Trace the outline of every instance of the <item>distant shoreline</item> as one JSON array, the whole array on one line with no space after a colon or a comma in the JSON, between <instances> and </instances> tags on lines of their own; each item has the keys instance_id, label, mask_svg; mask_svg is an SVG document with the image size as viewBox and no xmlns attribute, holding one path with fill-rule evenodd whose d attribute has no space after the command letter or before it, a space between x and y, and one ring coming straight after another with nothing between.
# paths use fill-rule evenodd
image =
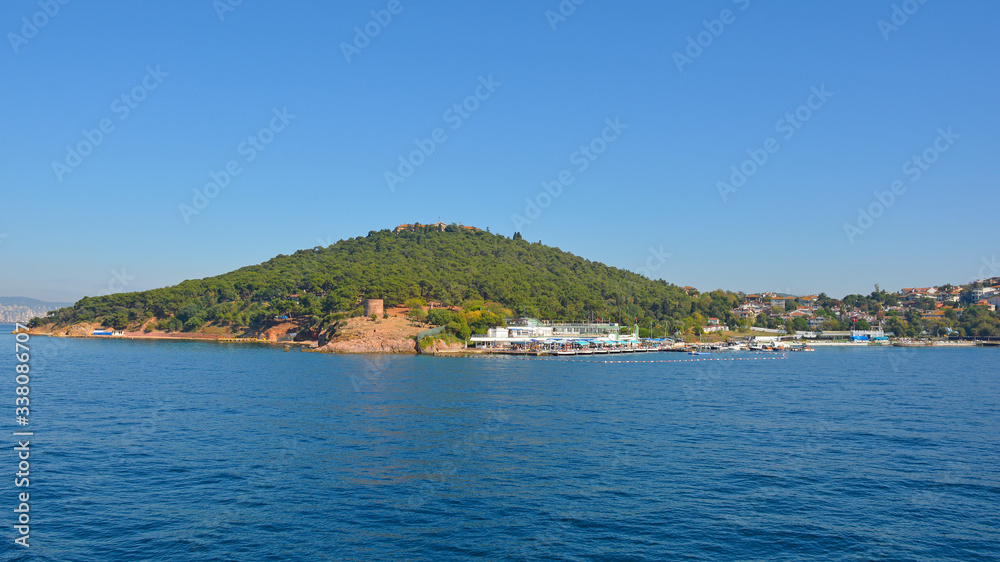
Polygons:
<instances>
[{"instance_id":1,"label":"distant shoreline","mask_svg":"<svg viewBox=\"0 0 1000 562\"><path fill-rule=\"evenodd\" d=\"M33 336L61 338L105 340L138 340L161 341L207 342L223 344L251 344L286 347L296 347L303 351L352 355L414 355L414 352L364 350L353 351L326 349L319 346L317 341L313 340L296 342L290 341L277 341L265 339L236 338L231 336L218 336L210 334L193 335L141 334L127 332L122 335L107 336L103 335L61 335L50 332L28 332ZM820 348L890 348L915 349L922 348L939 349L1000 347L995 344L967 341L956 342L948 341L937 341L914 343L910 345L895 345L891 344L875 345L842 341L801 341L809 347ZM477 348L456 349L427 351L425 355L446 356L498 355L507 355L503 353L493 353ZM698 342L688 342L693 346ZM735 352L717 352L722 354Z\"/></svg>"},{"instance_id":2,"label":"distant shoreline","mask_svg":"<svg viewBox=\"0 0 1000 562\"><path fill-rule=\"evenodd\" d=\"M170 341L190 341L224 343L284 345L306 346L318 344L316 341L286 342L263 339L257 339L226 337L218 337L206 334L201 336L190 335L174 336L161 334L157 335L139 335L132 333L116 336L86 335L61 335L48 332L28 332L32 336L40 336L57 338L76 339L121 340L147 340Z\"/></svg>"}]
</instances>

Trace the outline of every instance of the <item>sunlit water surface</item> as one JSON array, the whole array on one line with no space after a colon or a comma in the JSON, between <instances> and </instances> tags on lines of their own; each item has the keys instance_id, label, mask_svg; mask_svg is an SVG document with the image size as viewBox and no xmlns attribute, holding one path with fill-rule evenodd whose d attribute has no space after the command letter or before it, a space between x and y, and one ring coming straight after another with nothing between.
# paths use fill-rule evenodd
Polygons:
<instances>
[{"instance_id":1,"label":"sunlit water surface","mask_svg":"<svg viewBox=\"0 0 1000 562\"><path fill-rule=\"evenodd\" d=\"M52 560L137 559L177 560L578 559L998 559L1000 552L1000 349L821 349L811 354L710 356L741 360L618 364L501 358L368 357L285 352L279 348L203 343L31 338L31 548L13 545L16 498L14 436L1 463L6 535L0 554L8 559ZM8 413L5 423L14 432L14 340L2 325ZM628 359L684 359L681 354L647 354Z\"/></svg>"}]
</instances>

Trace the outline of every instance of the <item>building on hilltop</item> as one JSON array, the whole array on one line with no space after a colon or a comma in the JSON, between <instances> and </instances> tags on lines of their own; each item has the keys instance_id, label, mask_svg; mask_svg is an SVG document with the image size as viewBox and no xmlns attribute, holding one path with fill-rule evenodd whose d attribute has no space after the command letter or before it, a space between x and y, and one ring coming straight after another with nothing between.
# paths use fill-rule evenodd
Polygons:
<instances>
[{"instance_id":1,"label":"building on hilltop","mask_svg":"<svg viewBox=\"0 0 1000 562\"><path fill-rule=\"evenodd\" d=\"M973 302L977 302L984 299L989 296L998 291L993 287L983 287L981 288L976 288L972 290L972 298Z\"/></svg>"},{"instance_id":2,"label":"building on hilltop","mask_svg":"<svg viewBox=\"0 0 1000 562\"><path fill-rule=\"evenodd\" d=\"M420 223L398 225L393 232L397 233L405 231L415 231L428 228L444 232L446 231L449 225L440 221L432 224L418 224ZM466 226L459 223L456 227L460 229L467 230L473 232L478 232L482 230L472 226Z\"/></svg>"}]
</instances>

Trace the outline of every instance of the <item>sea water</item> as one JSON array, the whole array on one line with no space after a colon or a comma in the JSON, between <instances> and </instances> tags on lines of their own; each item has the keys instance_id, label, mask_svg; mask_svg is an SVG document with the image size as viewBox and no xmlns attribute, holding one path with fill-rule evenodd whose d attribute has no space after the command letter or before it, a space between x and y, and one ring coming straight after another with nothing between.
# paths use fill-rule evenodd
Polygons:
<instances>
[{"instance_id":1,"label":"sea water","mask_svg":"<svg viewBox=\"0 0 1000 562\"><path fill-rule=\"evenodd\" d=\"M42 560L156 560L603 559L998 559L1000 549L1000 349L822 348L811 354L715 354L692 361L682 354L648 353L615 358L657 362L604 364L599 357L571 360L327 355L245 344L30 337L30 425L15 424L15 343L9 326L2 326L2 420L9 430L1 461L2 558ZM14 431L30 430L30 487L14 487L18 461ZM14 544L20 492L30 492L30 548Z\"/></svg>"}]
</instances>

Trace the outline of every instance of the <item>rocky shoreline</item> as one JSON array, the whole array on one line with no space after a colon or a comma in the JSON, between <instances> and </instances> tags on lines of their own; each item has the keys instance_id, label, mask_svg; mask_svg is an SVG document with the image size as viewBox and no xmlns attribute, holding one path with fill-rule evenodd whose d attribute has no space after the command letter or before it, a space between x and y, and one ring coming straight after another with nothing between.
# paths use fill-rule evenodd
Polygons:
<instances>
[{"instance_id":1,"label":"rocky shoreline","mask_svg":"<svg viewBox=\"0 0 1000 562\"><path fill-rule=\"evenodd\" d=\"M231 333L206 333L126 331L111 336L93 335L94 331L107 329L96 323L83 323L60 327L49 325L29 330L30 335L56 337L106 339L196 341L226 343L264 344L301 347L305 350L322 353L431 355L463 353L478 354L480 350L468 349L461 343L447 343L436 339L430 347L421 350L415 336L428 327L419 325L411 325L403 318L392 318L375 321L366 318L354 318L349 320L347 326L332 340L321 346L317 340L292 341L282 336L297 327L292 324L275 326L264 331L261 338L243 338Z\"/></svg>"}]
</instances>

